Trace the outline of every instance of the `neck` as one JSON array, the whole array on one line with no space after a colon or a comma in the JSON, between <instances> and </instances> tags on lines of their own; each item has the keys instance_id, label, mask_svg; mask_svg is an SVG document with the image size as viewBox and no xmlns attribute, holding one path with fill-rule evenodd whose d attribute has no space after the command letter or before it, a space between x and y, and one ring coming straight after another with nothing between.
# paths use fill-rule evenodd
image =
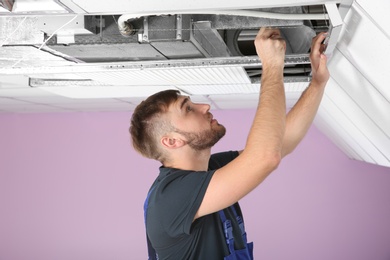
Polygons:
<instances>
[{"instance_id":1,"label":"neck","mask_svg":"<svg viewBox=\"0 0 390 260\"><path fill-rule=\"evenodd\" d=\"M164 167L175 168L184 170L201 171L207 171L210 157L211 153L211 148L200 151L191 150L187 147L184 149L179 149L171 156L171 160L163 164Z\"/></svg>"}]
</instances>

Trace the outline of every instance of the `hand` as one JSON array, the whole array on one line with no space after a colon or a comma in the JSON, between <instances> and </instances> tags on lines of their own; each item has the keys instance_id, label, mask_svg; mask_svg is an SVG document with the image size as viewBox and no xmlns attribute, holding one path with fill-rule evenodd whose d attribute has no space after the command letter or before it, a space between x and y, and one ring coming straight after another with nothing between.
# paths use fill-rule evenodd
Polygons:
<instances>
[{"instance_id":1,"label":"hand","mask_svg":"<svg viewBox=\"0 0 390 260\"><path fill-rule=\"evenodd\" d=\"M323 53L325 46L322 42L326 37L326 33L321 33L314 37L312 41L310 57L312 72L312 82L314 82L320 85L325 86L330 76L327 66L327 58Z\"/></svg>"},{"instance_id":2,"label":"hand","mask_svg":"<svg viewBox=\"0 0 390 260\"><path fill-rule=\"evenodd\" d=\"M272 67L284 68L284 62L286 47L286 43L284 39L282 39L281 34L279 29L275 29L262 27L259 31L255 39L255 43L256 51L262 63L263 68L271 66Z\"/></svg>"}]
</instances>

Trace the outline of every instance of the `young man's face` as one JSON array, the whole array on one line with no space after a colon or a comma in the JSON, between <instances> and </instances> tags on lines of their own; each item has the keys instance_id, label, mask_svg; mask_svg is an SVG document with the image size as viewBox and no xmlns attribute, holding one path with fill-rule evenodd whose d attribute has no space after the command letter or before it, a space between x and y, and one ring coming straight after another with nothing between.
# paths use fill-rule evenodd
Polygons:
<instances>
[{"instance_id":1,"label":"young man's face","mask_svg":"<svg viewBox=\"0 0 390 260\"><path fill-rule=\"evenodd\" d=\"M222 138L225 134L226 130L224 126L219 124L217 120L213 119L213 115L209 111L211 105L205 104L197 104L192 102L188 96L179 96L176 102L171 105L168 110L168 115L171 121L172 125L176 128L176 132L184 136L189 146L196 150L201 150L210 148Z\"/></svg>"}]
</instances>

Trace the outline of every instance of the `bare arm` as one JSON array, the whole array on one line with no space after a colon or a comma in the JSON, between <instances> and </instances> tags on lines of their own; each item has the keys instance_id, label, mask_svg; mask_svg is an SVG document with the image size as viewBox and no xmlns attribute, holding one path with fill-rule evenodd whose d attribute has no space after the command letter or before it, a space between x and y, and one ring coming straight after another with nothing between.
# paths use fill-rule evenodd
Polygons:
<instances>
[{"instance_id":1,"label":"bare arm","mask_svg":"<svg viewBox=\"0 0 390 260\"><path fill-rule=\"evenodd\" d=\"M285 50L285 42L281 39L279 30L275 30L262 28L256 38L255 43L257 52L262 62L263 67L263 71L261 87L260 100L244 151L234 160L226 166L219 169L215 172L211 180L199 209L195 217L196 218L212 213L229 206L236 202L247 194L263 181L278 165L282 156L282 152L283 140L285 132L285 96L283 82L283 74Z\"/></svg>"},{"instance_id":2,"label":"bare arm","mask_svg":"<svg viewBox=\"0 0 390 260\"><path fill-rule=\"evenodd\" d=\"M320 43L325 39L326 35L322 33L312 39L311 53L310 57L312 65L312 81L307 89L303 93L298 101L286 116L286 129L283 144L282 157L292 152L304 137L313 121L324 93L325 86L329 78L329 73L326 64L326 56L322 54L324 46Z\"/></svg>"},{"instance_id":3,"label":"bare arm","mask_svg":"<svg viewBox=\"0 0 390 260\"><path fill-rule=\"evenodd\" d=\"M286 128L283 143L282 158L293 151L301 141L306 134L312 123L316 114L324 93L325 86L329 78L329 73L326 64L326 56L321 55L324 47L321 43L326 36L326 35L322 33L313 38L312 44L312 51L310 56L312 63L313 79L309 86L302 94L299 100L289 112L286 117ZM243 151L243 150L239 151L240 155Z\"/></svg>"}]
</instances>

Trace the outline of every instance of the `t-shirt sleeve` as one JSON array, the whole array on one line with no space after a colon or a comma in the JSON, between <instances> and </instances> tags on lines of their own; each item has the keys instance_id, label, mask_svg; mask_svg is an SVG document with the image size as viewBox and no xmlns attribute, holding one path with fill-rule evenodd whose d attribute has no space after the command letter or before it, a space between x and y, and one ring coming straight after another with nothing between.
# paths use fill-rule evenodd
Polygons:
<instances>
[{"instance_id":1,"label":"t-shirt sleeve","mask_svg":"<svg viewBox=\"0 0 390 260\"><path fill-rule=\"evenodd\" d=\"M229 151L225 152L217 153L212 155L209 161L209 169L211 169L215 170L220 168L224 166L236 158L239 154L237 151Z\"/></svg>"}]
</instances>

